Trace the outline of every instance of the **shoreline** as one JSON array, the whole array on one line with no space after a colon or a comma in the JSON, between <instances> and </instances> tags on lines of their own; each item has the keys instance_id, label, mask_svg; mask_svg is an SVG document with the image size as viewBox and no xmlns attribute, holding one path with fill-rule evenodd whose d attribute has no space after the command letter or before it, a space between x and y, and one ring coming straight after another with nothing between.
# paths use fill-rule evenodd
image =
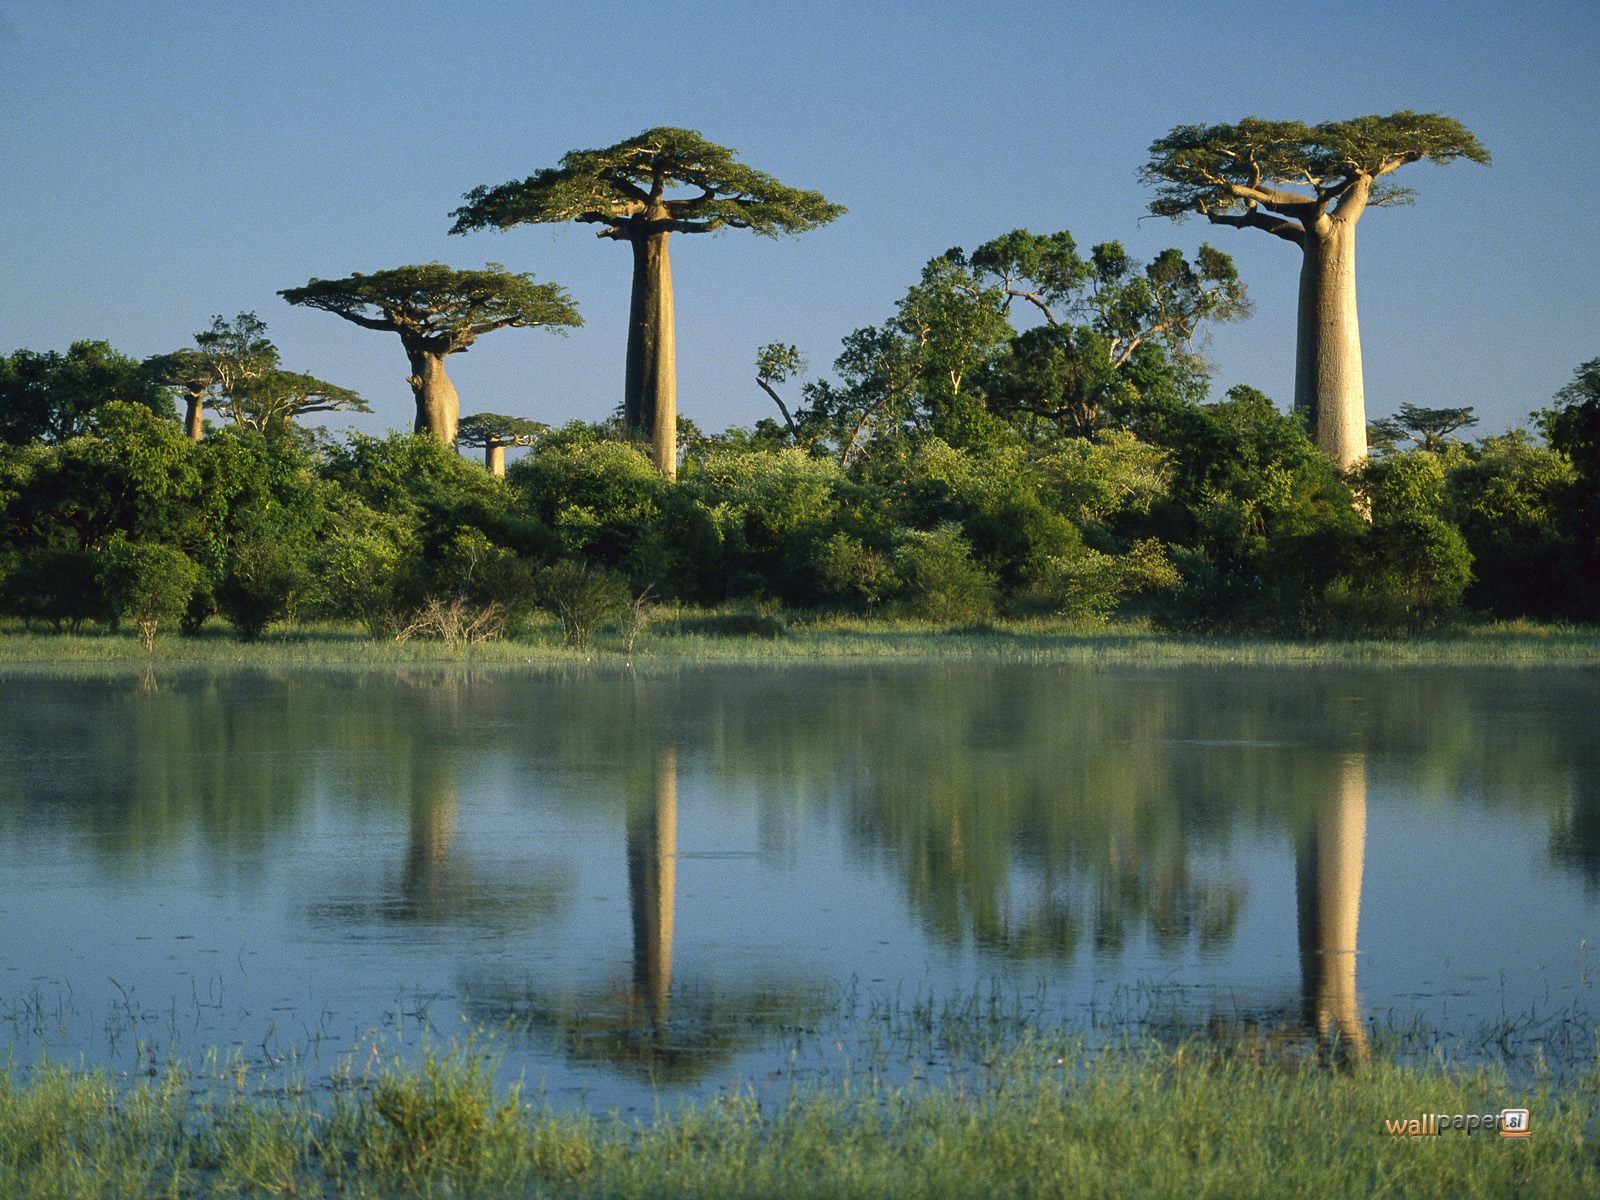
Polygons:
<instances>
[{"instance_id":1,"label":"shoreline","mask_svg":"<svg viewBox=\"0 0 1600 1200\"><path fill-rule=\"evenodd\" d=\"M194 637L164 636L147 653L133 634L53 634L0 630L0 670L9 673L97 666L133 669L210 666L339 667L396 667L437 666L661 670L722 664L764 665L971 662L1162 666L1600 666L1600 628L1506 623L1469 627L1435 635L1390 639L1311 640L1165 633L1134 626L1087 627L1036 621L999 622L981 627L952 628L904 623L830 619L796 622L777 637L673 631L670 621L640 638L630 659L617 635L603 635L587 651L567 647L552 626L537 627L522 638L472 644L375 639L353 627L315 626L270 633L257 642L241 642L219 627Z\"/></svg>"}]
</instances>

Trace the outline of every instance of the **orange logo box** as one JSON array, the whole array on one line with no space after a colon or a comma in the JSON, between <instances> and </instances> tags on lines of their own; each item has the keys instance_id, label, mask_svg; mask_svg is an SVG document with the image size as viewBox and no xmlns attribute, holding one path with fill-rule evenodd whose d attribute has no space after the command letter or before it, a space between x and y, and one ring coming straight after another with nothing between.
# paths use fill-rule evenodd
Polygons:
<instances>
[{"instance_id":1,"label":"orange logo box","mask_svg":"<svg viewBox=\"0 0 1600 1200\"><path fill-rule=\"evenodd\" d=\"M1526 1109L1505 1109L1500 1112L1499 1131L1501 1136L1522 1138L1530 1136L1530 1111Z\"/></svg>"}]
</instances>

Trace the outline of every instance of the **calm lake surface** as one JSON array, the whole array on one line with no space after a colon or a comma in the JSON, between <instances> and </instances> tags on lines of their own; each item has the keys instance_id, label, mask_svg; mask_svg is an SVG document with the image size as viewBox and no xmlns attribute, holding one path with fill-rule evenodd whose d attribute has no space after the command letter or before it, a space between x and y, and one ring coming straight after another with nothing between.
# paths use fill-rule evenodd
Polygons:
<instances>
[{"instance_id":1,"label":"calm lake surface","mask_svg":"<svg viewBox=\"0 0 1600 1200\"><path fill-rule=\"evenodd\" d=\"M235 670L0 677L0 1035L21 1062L40 1054L125 1069L208 1046L324 1076L342 1054L493 1028L507 1068L559 1103L626 1107L839 1068L883 1013L993 998L1042 1020L1099 1028L1260 1024L1358 1044L1374 1029L1416 1026L1467 1041L1511 1018L1525 1040L1593 1024L1600 1001L1600 673L1585 669L1162 668L877 664L617 672Z\"/></svg>"}]
</instances>

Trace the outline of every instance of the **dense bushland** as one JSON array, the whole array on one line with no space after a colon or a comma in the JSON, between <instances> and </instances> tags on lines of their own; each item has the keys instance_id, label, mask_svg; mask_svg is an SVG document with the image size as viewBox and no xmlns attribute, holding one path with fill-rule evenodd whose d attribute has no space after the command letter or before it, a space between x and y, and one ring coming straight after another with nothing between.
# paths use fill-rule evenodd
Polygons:
<instances>
[{"instance_id":1,"label":"dense bushland","mask_svg":"<svg viewBox=\"0 0 1600 1200\"><path fill-rule=\"evenodd\" d=\"M1470 422L1470 410L1405 410L1373 431L1376 453L1345 474L1312 444L1302 423L1247 386L1208 401L1206 366L1189 348L1198 324L1242 312L1244 297L1226 257L1207 250L1191 265L1173 250L1141 270L1112 244L1080 260L1068 236L1016 234L932 261L889 322L850 335L832 373L783 399L803 364L793 346L763 349L758 380L784 417L708 436L683 420L678 478L669 481L617 421L548 429L502 479L434 438L411 436L329 438L286 421L212 429L198 441L177 417L165 356L142 365L99 343L78 343L64 355L20 351L0 363L0 613L52 630L129 623L147 638L221 616L248 640L277 624L312 618L359 621L375 635L478 639L513 634L536 606L560 614L576 641L648 600L910 616L966 624L998 615L1143 616L1170 627L1310 636L1420 631L1468 614L1592 619L1600 567L1600 364L1587 363L1528 430L1469 442L1451 435ZM1036 292L1057 307L1027 326L1009 305Z\"/></svg>"}]
</instances>

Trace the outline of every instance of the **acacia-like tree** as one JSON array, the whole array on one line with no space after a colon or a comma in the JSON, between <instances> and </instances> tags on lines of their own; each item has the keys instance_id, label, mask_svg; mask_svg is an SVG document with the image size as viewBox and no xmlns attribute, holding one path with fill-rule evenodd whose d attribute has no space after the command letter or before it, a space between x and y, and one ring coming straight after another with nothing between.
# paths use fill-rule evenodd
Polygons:
<instances>
[{"instance_id":1,"label":"acacia-like tree","mask_svg":"<svg viewBox=\"0 0 1600 1200\"><path fill-rule=\"evenodd\" d=\"M362 327L399 334L412 370L408 378L417 405L414 429L452 445L458 440L459 398L445 371L444 358L465 351L483 334L507 327L544 327L559 331L583 324L568 293L556 283L537 283L531 275L511 273L493 262L481 270L460 270L435 262L328 280L312 279L307 285L278 292L289 303L323 309Z\"/></svg>"},{"instance_id":2,"label":"acacia-like tree","mask_svg":"<svg viewBox=\"0 0 1600 1200\"><path fill-rule=\"evenodd\" d=\"M509 447L525 447L534 445L542 434L548 432L548 425L525 418L492 413L481 413L463 418L458 429L458 444L485 450L485 466L497 479L505 476L505 450Z\"/></svg>"},{"instance_id":3,"label":"acacia-like tree","mask_svg":"<svg viewBox=\"0 0 1600 1200\"><path fill-rule=\"evenodd\" d=\"M1410 441L1418 449L1431 452L1442 452L1453 439L1451 435L1463 429L1478 425L1473 406L1454 408L1434 408L1420 407L1409 402L1402 402L1397 414L1371 422L1368 429L1368 440L1376 453L1394 452L1402 441Z\"/></svg>"},{"instance_id":4,"label":"acacia-like tree","mask_svg":"<svg viewBox=\"0 0 1600 1200\"><path fill-rule=\"evenodd\" d=\"M558 167L545 168L527 179L469 191L464 206L454 211L453 234L488 227L504 229L527 223L574 221L601 225L596 236L627 242L633 250L633 274L623 415L629 428L650 437L655 465L670 478L675 476L677 428L673 299L668 243L671 233L709 233L724 229L746 229L762 235L797 234L831 221L846 211L818 193L790 187L736 160L733 150L708 142L694 131L661 126L608 148L567 153Z\"/></svg>"},{"instance_id":5,"label":"acacia-like tree","mask_svg":"<svg viewBox=\"0 0 1600 1200\"><path fill-rule=\"evenodd\" d=\"M284 430L297 418L310 414L334 411L369 412L370 408L364 399L352 390L328 383L308 374L273 369L238 383L214 402L218 411L237 426L271 434Z\"/></svg>"},{"instance_id":6,"label":"acacia-like tree","mask_svg":"<svg viewBox=\"0 0 1600 1200\"><path fill-rule=\"evenodd\" d=\"M1143 177L1158 188L1151 212L1177 219L1196 212L1215 224L1264 230L1298 246L1303 254L1299 293L1295 405L1308 413L1315 443L1345 469L1366 455L1366 425L1355 284L1355 228L1366 208L1410 202L1412 192L1386 182L1384 178L1405 165L1425 159L1445 164L1461 157L1486 165L1491 157L1474 135L1451 117L1403 111L1311 126L1298 122L1248 118L1234 125L1181 125L1153 143Z\"/></svg>"}]
</instances>

